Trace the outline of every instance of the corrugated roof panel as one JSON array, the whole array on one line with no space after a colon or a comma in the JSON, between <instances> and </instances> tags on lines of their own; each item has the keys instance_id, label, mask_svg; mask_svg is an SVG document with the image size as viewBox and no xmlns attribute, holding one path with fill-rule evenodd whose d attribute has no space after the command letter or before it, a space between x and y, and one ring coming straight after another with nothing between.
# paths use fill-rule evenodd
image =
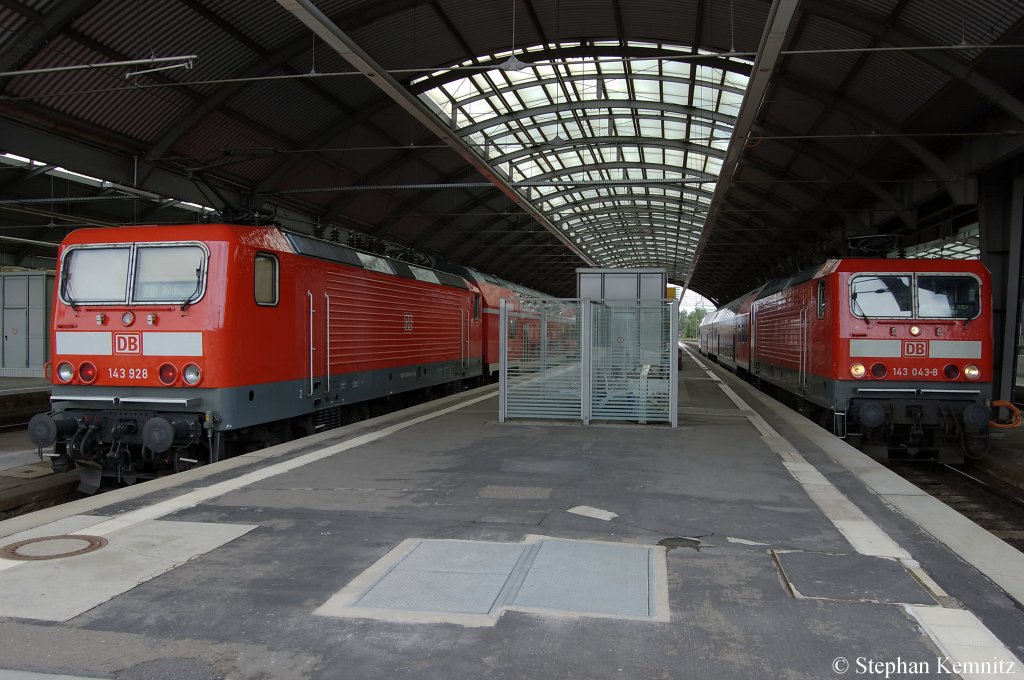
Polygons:
<instances>
[{"instance_id":1,"label":"corrugated roof panel","mask_svg":"<svg viewBox=\"0 0 1024 680\"><path fill-rule=\"evenodd\" d=\"M0 7L0 26L4 26L4 30L0 31L0 53L6 52L8 46L17 42L19 38L19 34L25 31L32 22L21 13L1 6Z\"/></svg>"},{"instance_id":2,"label":"corrugated roof panel","mask_svg":"<svg viewBox=\"0 0 1024 680\"><path fill-rule=\"evenodd\" d=\"M229 107L267 128L281 131L284 136L297 142L318 136L331 121L337 120L339 115L334 104L303 84L293 80L257 82L247 87L227 103Z\"/></svg>"},{"instance_id":3,"label":"corrugated roof panel","mask_svg":"<svg viewBox=\"0 0 1024 680\"><path fill-rule=\"evenodd\" d=\"M414 14L410 9L375 22L367 28L353 30L349 35L384 68L401 70L426 68L464 60L466 56L447 28L429 7L420 7ZM396 72L392 74L397 80L405 80L422 74ZM476 44L475 36L466 35L462 36L471 46Z\"/></svg>"},{"instance_id":4,"label":"corrugated roof panel","mask_svg":"<svg viewBox=\"0 0 1024 680\"><path fill-rule=\"evenodd\" d=\"M862 52L843 53L793 54L783 56L783 70L786 75L796 77L809 84L822 89L834 89L840 85L864 54ZM811 50L824 50L867 47L869 43L870 37L861 32L824 18L808 15L804 21L803 29L789 49L796 51Z\"/></svg>"},{"instance_id":5,"label":"corrugated roof panel","mask_svg":"<svg viewBox=\"0 0 1024 680\"><path fill-rule=\"evenodd\" d=\"M707 2L705 10L702 31L702 48L729 51L734 47L736 51L752 52L757 50L766 25L769 3L741 3Z\"/></svg>"},{"instance_id":6,"label":"corrugated roof panel","mask_svg":"<svg viewBox=\"0 0 1024 680\"><path fill-rule=\"evenodd\" d=\"M180 156L200 160L220 160L222 150L253 149L262 149L273 148L282 142L279 138L272 137L245 125L222 112L211 112L202 121L177 140L168 155ZM238 166L225 166L226 172L237 174ZM273 165L272 158L268 163Z\"/></svg>"},{"instance_id":7,"label":"corrugated roof panel","mask_svg":"<svg viewBox=\"0 0 1024 680\"><path fill-rule=\"evenodd\" d=\"M145 90L136 88L124 81L122 69L97 68L25 76L12 79L8 92L12 96L27 97L48 107L83 121L139 141L149 141L156 130L194 105L196 101L173 89ZM57 36L51 40L51 48L32 61L26 68L43 68L104 62L109 60L63 36Z\"/></svg>"},{"instance_id":8,"label":"corrugated roof panel","mask_svg":"<svg viewBox=\"0 0 1024 680\"><path fill-rule=\"evenodd\" d=\"M950 77L925 63L911 52L882 52L872 54L851 83L847 91L849 97L859 106L867 110L881 108L888 119L896 123L904 121L941 89Z\"/></svg>"},{"instance_id":9,"label":"corrugated roof panel","mask_svg":"<svg viewBox=\"0 0 1024 680\"><path fill-rule=\"evenodd\" d=\"M1005 0L972 0L968 3L961 0L920 0L909 4L898 18L897 27L917 35L926 36L926 44L939 45L979 44L986 45L991 43L1021 21L1021 9L1019 5L1013 11ZM965 61L977 57L981 50L952 50L941 54Z\"/></svg>"}]
</instances>

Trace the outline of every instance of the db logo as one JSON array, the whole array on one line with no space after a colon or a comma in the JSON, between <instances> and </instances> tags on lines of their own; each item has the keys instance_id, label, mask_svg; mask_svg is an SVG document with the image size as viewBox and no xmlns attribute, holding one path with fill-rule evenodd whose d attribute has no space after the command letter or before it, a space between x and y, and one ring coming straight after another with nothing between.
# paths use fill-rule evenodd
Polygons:
<instances>
[{"instance_id":1,"label":"db logo","mask_svg":"<svg viewBox=\"0 0 1024 680\"><path fill-rule=\"evenodd\" d=\"M142 353L142 347L141 334L137 333L113 333L114 351L115 354L127 354L138 355Z\"/></svg>"},{"instance_id":2,"label":"db logo","mask_svg":"<svg viewBox=\"0 0 1024 680\"><path fill-rule=\"evenodd\" d=\"M905 357L928 357L928 341L903 341L903 350L902 355Z\"/></svg>"}]
</instances>

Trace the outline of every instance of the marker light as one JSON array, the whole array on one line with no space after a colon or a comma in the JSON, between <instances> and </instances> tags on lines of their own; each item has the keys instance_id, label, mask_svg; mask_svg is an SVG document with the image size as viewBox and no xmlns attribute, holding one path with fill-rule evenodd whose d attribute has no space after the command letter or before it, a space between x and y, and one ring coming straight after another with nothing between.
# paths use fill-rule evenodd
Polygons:
<instances>
[{"instance_id":1,"label":"marker light","mask_svg":"<svg viewBox=\"0 0 1024 680\"><path fill-rule=\"evenodd\" d=\"M980 376L980 371L977 366L970 364L964 368L964 374L967 379L972 380L977 380Z\"/></svg>"},{"instance_id":2,"label":"marker light","mask_svg":"<svg viewBox=\"0 0 1024 680\"><path fill-rule=\"evenodd\" d=\"M860 363L854 363L850 368L850 373L852 377L856 379L861 379L865 377L866 371L864 364Z\"/></svg>"},{"instance_id":3,"label":"marker light","mask_svg":"<svg viewBox=\"0 0 1024 680\"><path fill-rule=\"evenodd\" d=\"M79 367L79 375L82 381L87 384L90 384L96 380L97 374L97 368L92 362L83 362Z\"/></svg>"},{"instance_id":4,"label":"marker light","mask_svg":"<svg viewBox=\"0 0 1024 680\"><path fill-rule=\"evenodd\" d=\"M166 385L170 385L174 383L177 377L178 370L174 365L168 363L162 364L159 369L159 378L162 383Z\"/></svg>"},{"instance_id":5,"label":"marker light","mask_svg":"<svg viewBox=\"0 0 1024 680\"><path fill-rule=\"evenodd\" d=\"M959 367L954 364L948 364L944 367L943 372L945 377L950 380L955 380L959 377L960 373Z\"/></svg>"},{"instance_id":6,"label":"marker light","mask_svg":"<svg viewBox=\"0 0 1024 680\"><path fill-rule=\"evenodd\" d=\"M922 329L918 326L914 325L909 328L909 329L910 334L915 337L920 335Z\"/></svg>"},{"instance_id":7,"label":"marker light","mask_svg":"<svg viewBox=\"0 0 1024 680\"><path fill-rule=\"evenodd\" d=\"M70 363L64 362L59 365L57 369L57 375L59 380L66 383L72 380L74 376L74 368Z\"/></svg>"},{"instance_id":8,"label":"marker light","mask_svg":"<svg viewBox=\"0 0 1024 680\"><path fill-rule=\"evenodd\" d=\"M195 385L199 383L202 377L201 369L196 364L187 364L182 371L182 376L185 382L190 385Z\"/></svg>"},{"instance_id":9,"label":"marker light","mask_svg":"<svg viewBox=\"0 0 1024 680\"><path fill-rule=\"evenodd\" d=\"M130 311L127 311L122 314L121 321L124 326L130 326L134 323L135 319L134 313Z\"/></svg>"},{"instance_id":10,"label":"marker light","mask_svg":"<svg viewBox=\"0 0 1024 680\"><path fill-rule=\"evenodd\" d=\"M871 368L871 372L872 376L876 379L883 379L887 374L887 368L884 364L880 363L874 363Z\"/></svg>"}]
</instances>

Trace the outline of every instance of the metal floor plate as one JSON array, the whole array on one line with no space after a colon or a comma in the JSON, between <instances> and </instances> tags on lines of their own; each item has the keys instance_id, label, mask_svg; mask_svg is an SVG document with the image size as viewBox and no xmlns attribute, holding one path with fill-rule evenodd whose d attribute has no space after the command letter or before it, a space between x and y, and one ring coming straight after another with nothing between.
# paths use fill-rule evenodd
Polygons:
<instances>
[{"instance_id":1,"label":"metal floor plate","mask_svg":"<svg viewBox=\"0 0 1024 680\"><path fill-rule=\"evenodd\" d=\"M853 554L836 555L823 553L778 551L774 552L783 570L783 575L795 595L800 598L932 605L936 602L917 582L897 560L867 555Z\"/></svg>"},{"instance_id":2,"label":"metal floor plate","mask_svg":"<svg viewBox=\"0 0 1024 680\"><path fill-rule=\"evenodd\" d=\"M610 617L635 620L668 621L668 606L665 549L660 547L530 536L521 544L473 541L408 539L402 543L313 613L323 616L372 618L406 622L446 622L472 626L492 625L507 608L546 615Z\"/></svg>"}]
</instances>

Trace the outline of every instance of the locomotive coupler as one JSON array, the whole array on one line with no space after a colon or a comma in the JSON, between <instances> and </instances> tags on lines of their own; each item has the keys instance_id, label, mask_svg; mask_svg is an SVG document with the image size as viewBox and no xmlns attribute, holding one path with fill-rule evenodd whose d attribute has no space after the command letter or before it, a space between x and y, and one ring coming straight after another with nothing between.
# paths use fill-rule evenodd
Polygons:
<instances>
[{"instance_id":1,"label":"locomotive coupler","mask_svg":"<svg viewBox=\"0 0 1024 680\"><path fill-rule=\"evenodd\" d=\"M923 408L917 405L907 406L907 414L911 419L912 423L909 431L909 435L908 439L911 444L918 444L923 436L924 432L921 422L923 414Z\"/></svg>"}]
</instances>

